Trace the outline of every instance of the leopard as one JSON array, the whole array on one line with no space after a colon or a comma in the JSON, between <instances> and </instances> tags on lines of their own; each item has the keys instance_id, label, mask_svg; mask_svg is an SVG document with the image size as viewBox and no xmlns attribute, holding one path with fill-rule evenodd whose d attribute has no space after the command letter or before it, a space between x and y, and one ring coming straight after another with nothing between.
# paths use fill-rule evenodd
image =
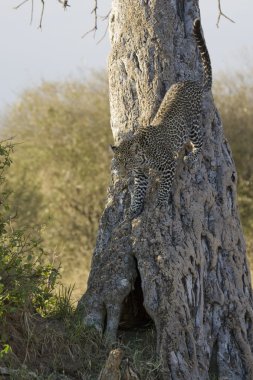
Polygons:
<instances>
[{"instance_id":1,"label":"leopard","mask_svg":"<svg viewBox=\"0 0 253 380\"><path fill-rule=\"evenodd\" d=\"M192 149L184 155L184 160L187 165L193 165L198 159L203 143L203 133L200 118L202 110L202 100L204 93L210 91L212 86L212 71L210 57L202 33L201 23L198 17L193 24L193 34L195 38L198 49L201 55L201 61L203 69L203 73L199 80L190 80L180 81L173 84L166 93L156 114L150 125L139 127L136 132L129 137L121 141L119 145L111 146L114 156L115 166L121 171L129 173L133 176L133 191L131 195L131 202L129 216L133 219L139 216L143 211L147 189L151 172L155 172L160 179L157 206L162 206L167 205L171 193L171 189L175 175L176 166L179 155L183 148L190 144Z\"/></svg>"}]
</instances>

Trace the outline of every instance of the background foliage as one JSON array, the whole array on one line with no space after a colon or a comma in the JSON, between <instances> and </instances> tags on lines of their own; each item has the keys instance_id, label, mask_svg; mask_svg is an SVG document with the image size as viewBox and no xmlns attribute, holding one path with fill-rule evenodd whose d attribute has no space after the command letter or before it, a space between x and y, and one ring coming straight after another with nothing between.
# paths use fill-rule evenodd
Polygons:
<instances>
[{"instance_id":1,"label":"background foliage","mask_svg":"<svg viewBox=\"0 0 253 380\"><path fill-rule=\"evenodd\" d=\"M236 166L238 177L238 186L237 190L239 210L247 245L247 252L251 268L251 272L253 275L253 237L252 233L253 225L253 151L252 147L253 137L253 95L252 68L248 68L244 72L230 73L222 73L215 82L214 91L215 102L220 112L224 128L225 134L231 147L233 156Z\"/></svg>"},{"instance_id":2,"label":"background foliage","mask_svg":"<svg viewBox=\"0 0 253 380\"><path fill-rule=\"evenodd\" d=\"M62 83L43 83L40 87L28 90L21 96L18 102L9 109L3 123L2 134L6 136L15 136L15 141L20 143L15 148L14 161L8 176L8 186L14 190L12 196L12 214L19 217L13 220L17 228L34 225L42 225L43 245L57 264L61 262L63 280L65 284L75 283L78 296L84 289L89 269L91 253L94 247L98 224L105 202L106 190L110 176L110 155L108 146L113 140L110 132L108 94L106 77L105 73L97 73L84 83L73 81ZM253 131L252 82L248 81L249 73L244 74L220 75L214 86L215 101L221 113L226 135L231 146L238 173L238 197L241 216L248 244L248 254L252 262L253 239L251 233L253 222L253 189L252 185L253 171L253 155L252 151Z\"/></svg>"},{"instance_id":3,"label":"background foliage","mask_svg":"<svg viewBox=\"0 0 253 380\"><path fill-rule=\"evenodd\" d=\"M76 288L80 291L84 289L89 268L91 253L94 246L99 217L105 204L106 190L109 180L110 167L109 144L112 140L109 123L109 112L107 82L104 74L96 74L88 82L82 83L73 81L64 83L43 83L40 87L26 91L15 105L8 112L4 121L4 135L15 136L15 141L21 144L16 145L13 157L13 163L8 176L8 186L14 190L11 199L13 215L17 215L16 222L17 228L32 225L43 225L42 235L45 248L50 251L51 257L56 264L61 263L63 280L65 284L76 283Z\"/></svg>"}]
</instances>

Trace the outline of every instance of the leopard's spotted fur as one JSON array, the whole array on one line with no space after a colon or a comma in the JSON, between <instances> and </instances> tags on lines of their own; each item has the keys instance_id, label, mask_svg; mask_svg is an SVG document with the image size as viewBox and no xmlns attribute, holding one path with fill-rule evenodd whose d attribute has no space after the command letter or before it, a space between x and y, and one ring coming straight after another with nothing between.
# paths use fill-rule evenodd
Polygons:
<instances>
[{"instance_id":1,"label":"leopard's spotted fur","mask_svg":"<svg viewBox=\"0 0 253 380\"><path fill-rule=\"evenodd\" d=\"M160 177L160 187L158 197L158 204L161 205L167 202L172 183L174 178L177 156L179 152L186 143L190 141L193 147L192 151L183 159L187 162L194 162L197 158L203 142L200 120L201 106L203 92L211 89L212 79L211 67L209 55L201 31L200 19L196 19L194 23L193 31L201 54L204 71L204 77L199 81L186 81L173 84L166 94L157 113L152 124L146 127L141 128L129 139L122 141L119 146L112 147L115 157L116 165L124 167L128 171L134 172L134 190L132 198L130 212L132 217L136 217L142 212L144 199L146 193L148 182L149 169L153 169L157 171Z\"/></svg>"}]
</instances>

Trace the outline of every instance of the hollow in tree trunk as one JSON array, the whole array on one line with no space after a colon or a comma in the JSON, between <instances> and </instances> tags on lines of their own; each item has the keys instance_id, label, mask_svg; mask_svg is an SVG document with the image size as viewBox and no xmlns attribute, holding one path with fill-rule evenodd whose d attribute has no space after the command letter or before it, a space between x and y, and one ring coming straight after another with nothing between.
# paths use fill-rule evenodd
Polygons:
<instances>
[{"instance_id":1,"label":"hollow in tree trunk","mask_svg":"<svg viewBox=\"0 0 253 380\"><path fill-rule=\"evenodd\" d=\"M115 341L123 306L135 287L141 286L145 310L154 322L157 335L157 351L162 364L162 375L164 379L227 379L232 380L253 379L253 333L252 326L253 316L251 283L245 251L245 246L237 207L236 192L237 175L229 146L224 136L221 121L210 92L203 97L202 114L204 143L200 157L192 167L188 167L183 160L184 151L179 158L169 206L162 209L156 209L157 189L158 185L155 177L151 179L142 214L131 222L127 216L133 184L133 178L121 178L112 168L112 182L108 192L107 204L101 219L86 292L79 302L79 307L83 310L85 324L94 326L111 341ZM154 118L165 93L173 83L190 79L198 79L201 74L200 58L192 30L193 22L199 15L198 1L171 0L127 1L113 0L110 20L110 35L112 47L109 63L111 122L114 139L118 143L130 132L136 131L138 127L148 125ZM141 309L142 295L135 298L135 307ZM144 320L147 315L142 311Z\"/></svg>"}]
</instances>

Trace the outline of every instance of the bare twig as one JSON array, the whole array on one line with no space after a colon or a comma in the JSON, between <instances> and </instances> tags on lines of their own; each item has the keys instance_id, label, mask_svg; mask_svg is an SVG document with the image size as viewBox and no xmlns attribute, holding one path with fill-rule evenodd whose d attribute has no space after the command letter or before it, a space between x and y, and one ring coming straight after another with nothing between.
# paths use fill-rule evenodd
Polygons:
<instances>
[{"instance_id":1,"label":"bare twig","mask_svg":"<svg viewBox=\"0 0 253 380\"><path fill-rule=\"evenodd\" d=\"M16 9L17 9L23 5L27 2L31 0L25 0L23 1L15 7L13 8Z\"/></svg>"},{"instance_id":2,"label":"bare twig","mask_svg":"<svg viewBox=\"0 0 253 380\"><path fill-rule=\"evenodd\" d=\"M34 2L35 1L31 0L31 10L30 23L31 24L32 24L33 18ZM30 1L30 0L25 0L23 1L15 7L13 8L16 10L29 1Z\"/></svg>"},{"instance_id":3,"label":"bare twig","mask_svg":"<svg viewBox=\"0 0 253 380\"><path fill-rule=\"evenodd\" d=\"M98 16L100 17L102 21L104 21L109 18L109 16L111 12L111 10L104 16Z\"/></svg>"},{"instance_id":4,"label":"bare twig","mask_svg":"<svg viewBox=\"0 0 253 380\"><path fill-rule=\"evenodd\" d=\"M89 34L89 33L94 32L94 36L95 36L97 29L97 22L98 18L97 11L98 9L97 0L94 0L94 4L95 4L93 9L91 13L92 15L94 12L94 27L85 33L81 38L83 38Z\"/></svg>"},{"instance_id":5,"label":"bare twig","mask_svg":"<svg viewBox=\"0 0 253 380\"><path fill-rule=\"evenodd\" d=\"M83 38L89 34L89 33L94 32L94 38L96 33L96 32L98 28L98 18L102 20L100 21L105 21L109 19L109 16L111 12L111 10L104 16L99 16L97 12L98 7L97 4L97 0L93 0L95 1L95 5L94 8L91 13L94 13L94 27L85 33L82 37ZM103 40L106 35L109 25L109 23L108 22L105 31L102 36L97 43L98 44Z\"/></svg>"},{"instance_id":6,"label":"bare twig","mask_svg":"<svg viewBox=\"0 0 253 380\"><path fill-rule=\"evenodd\" d=\"M101 40L102 42L105 37L107 32L107 31L109 27L109 22L108 20L111 12L111 8L108 13L104 16L99 16L99 17L102 21L106 21L107 19L107 23L104 33L100 39L98 40L97 45L100 44Z\"/></svg>"},{"instance_id":7,"label":"bare twig","mask_svg":"<svg viewBox=\"0 0 253 380\"><path fill-rule=\"evenodd\" d=\"M18 9L19 8L23 5L29 1L31 1L31 12L30 23L31 25L33 21L34 7L34 0L23 0L22 2L15 7L14 8L14 9ZM41 0L42 7L41 9L40 22L38 28L42 29L42 23L44 14L45 4L45 0ZM64 8L65 9L71 6L68 4L68 0L58 0L58 2L62 4Z\"/></svg>"},{"instance_id":8,"label":"bare twig","mask_svg":"<svg viewBox=\"0 0 253 380\"><path fill-rule=\"evenodd\" d=\"M107 24L104 32L101 38L98 40L97 45L104 39L108 30L109 24L109 19L108 21L111 11L111 10L104 16L99 16L99 17L101 20L103 22L107 20Z\"/></svg>"},{"instance_id":9,"label":"bare twig","mask_svg":"<svg viewBox=\"0 0 253 380\"><path fill-rule=\"evenodd\" d=\"M224 14L221 8L221 0L218 0L218 8L219 12L216 25L218 29L219 25L221 16L222 16L227 19L233 23L235 23L235 21L230 18L226 15Z\"/></svg>"},{"instance_id":10,"label":"bare twig","mask_svg":"<svg viewBox=\"0 0 253 380\"><path fill-rule=\"evenodd\" d=\"M104 33L100 39L98 40L97 45L105 38L109 25L109 24L108 22Z\"/></svg>"},{"instance_id":11,"label":"bare twig","mask_svg":"<svg viewBox=\"0 0 253 380\"><path fill-rule=\"evenodd\" d=\"M41 0L42 6L40 20L39 27L37 28L42 29L42 24L44 12L44 6L45 8L44 0Z\"/></svg>"}]
</instances>

